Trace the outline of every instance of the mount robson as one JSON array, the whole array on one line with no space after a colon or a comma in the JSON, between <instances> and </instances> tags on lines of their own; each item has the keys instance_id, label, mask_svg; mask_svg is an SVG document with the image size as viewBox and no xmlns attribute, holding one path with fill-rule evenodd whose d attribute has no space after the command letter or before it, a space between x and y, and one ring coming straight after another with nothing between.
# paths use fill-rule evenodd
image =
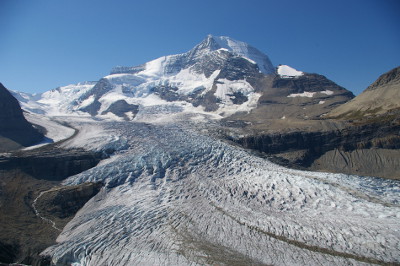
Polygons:
<instances>
[{"instance_id":1,"label":"mount robson","mask_svg":"<svg viewBox=\"0 0 400 266\"><path fill-rule=\"evenodd\" d=\"M115 67L110 74L95 82L83 82L58 88L39 94L29 94L0 88L0 265L18 264L31 265L400 265L400 68L396 68L382 75L362 93L356 97L349 91L321 75L303 72L287 65L273 65L266 54L246 43L229 38L209 35L191 50L181 54L165 56L135 67Z\"/></svg>"}]
</instances>

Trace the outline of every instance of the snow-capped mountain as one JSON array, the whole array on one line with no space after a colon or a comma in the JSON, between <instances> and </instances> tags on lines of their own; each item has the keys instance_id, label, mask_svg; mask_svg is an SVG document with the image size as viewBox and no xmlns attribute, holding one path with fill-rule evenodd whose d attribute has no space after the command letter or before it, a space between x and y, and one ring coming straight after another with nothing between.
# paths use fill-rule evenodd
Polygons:
<instances>
[{"instance_id":1,"label":"snow-capped mountain","mask_svg":"<svg viewBox=\"0 0 400 266\"><path fill-rule=\"evenodd\" d=\"M83 83L73 84L56 88L56 89L39 94L32 94L13 91L12 90L12 94L17 98L20 103L21 107L25 110L33 113L42 114L60 115L78 111L76 99L80 97L89 90L92 89L97 82L81 82Z\"/></svg>"},{"instance_id":2,"label":"snow-capped mountain","mask_svg":"<svg viewBox=\"0 0 400 266\"><path fill-rule=\"evenodd\" d=\"M149 114L189 112L200 113L206 112L220 118L229 116L235 113L246 113L258 107L263 96L274 90L274 84L269 83L267 77L274 77L278 79L288 79L301 77L307 74L296 70L286 65L280 65L276 70L270 61L268 56L248 44L228 37L208 35L205 39L188 52L175 55L164 56L139 66L131 67L116 67L112 69L110 75L105 76L96 83L88 82L61 87L42 94L29 97L25 94L15 95L21 100L21 104L25 110L50 115L88 115L104 118L131 120ZM336 86L335 90L329 91L330 104L322 105L326 101L324 97L318 97L318 101L311 99L305 100L317 107L316 116L330 110L324 110L325 106L329 109L336 102L342 102L343 88ZM312 95L307 91L308 85L296 86L294 92L284 95L280 92L274 93L284 98L296 95ZM313 95L321 90L323 96L326 89L315 76L308 76L304 79L311 84L322 85L313 91ZM297 98L288 105L296 106L294 113L298 113L304 103L299 104ZM279 118L283 116L287 117L291 114L282 114Z\"/></svg>"},{"instance_id":3,"label":"snow-capped mountain","mask_svg":"<svg viewBox=\"0 0 400 266\"><path fill-rule=\"evenodd\" d=\"M166 110L185 110L194 108L198 111L216 111L220 113L232 111L245 111L255 107L259 95L251 83L257 75L268 74L273 74L275 69L267 56L255 48L243 42L234 40L228 37L219 37L210 35L191 50L185 53L161 57L137 67L117 67L111 70L111 74L103 78L95 84L91 83L85 83L57 88L57 89L29 99L24 94L20 98L24 107L29 111L46 113L51 115L68 114L89 114L93 116L115 116L130 119L142 110L146 113L146 107L151 107L155 105L164 105Z\"/></svg>"}]
</instances>

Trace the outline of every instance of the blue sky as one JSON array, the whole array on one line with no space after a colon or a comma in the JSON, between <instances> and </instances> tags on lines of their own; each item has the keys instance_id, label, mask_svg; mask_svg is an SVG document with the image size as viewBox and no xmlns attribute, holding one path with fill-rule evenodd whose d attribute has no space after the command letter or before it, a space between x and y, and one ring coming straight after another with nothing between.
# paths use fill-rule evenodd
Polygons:
<instances>
[{"instance_id":1,"label":"blue sky","mask_svg":"<svg viewBox=\"0 0 400 266\"><path fill-rule=\"evenodd\" d=\"M172 0L121 1L117 0L0 0L0 82L10 89L28 92L41 92L81 81L95 81L108 74L111 68L117 65L135 66L161 56L186 52L210 34L227 36L249 43L267 54L274 65L287 64L302 71L322 74L344 87L358 94L383 73L400 65L400 0L337 0L333 1L313 0L296 1L284 0L279 1L259 0L204 0L200 1Z\"/></svg>"}]
</instances>

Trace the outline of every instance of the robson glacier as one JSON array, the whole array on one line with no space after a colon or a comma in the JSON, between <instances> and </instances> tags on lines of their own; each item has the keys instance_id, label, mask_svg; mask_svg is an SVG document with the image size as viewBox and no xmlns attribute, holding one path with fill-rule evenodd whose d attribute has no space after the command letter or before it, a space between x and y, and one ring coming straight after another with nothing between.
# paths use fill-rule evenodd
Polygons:
<instances>
[{"instance_id":1,"label":"robson glacier","mask_svg":"<svg viewBox=\"0 0 400 266\"><path fill-rule=\"evenodd\" d=\"M89 149L115 149L115 153L96 167L64 180L64 186L89 182L104 182L103 190L89 201L63 230L57 240L58 244L44 251L42 255L50 255L55 265L194 265L215 264L238 265L354 265L399 262L400 254L400 225L399 186L398 182L383 179L293 170L278 166L247 151L212 137L215 128L208 117L188 114L178 114L172 119L166 117L163 122L108 122L69 120L70 124L81 130L77 137L62 144L66 147L85 147Z\"/></svg>"},{"instance_id":2,"label":"robson glacier","mask_svg":"<svg viewBox=\"0 0 400 266\"><path fill-rule=\"evenodd\" d=\"M24 109L29 111L28 119L48 129L48 137L56 141L64 139L56 145L65 149L76 148L105 153L108 157L92 168L62 181L65 186L81 184L87 182L99 182L103 184L101 191L87 202L64 228L57 239L57 243L43 251L41 255L50 257L54 265L340 265L400 264L400 182L395 180L351 175L294 170L276 164L221 137L221 119L237 112L247 113L255 108L262 93L257 86L280 75L288 82L308 75L284 64L276 71L266 55L250 45L229 38L210 36L186 53L162 57L139 66L114 68L109 75L96 82L87 82L63 87L38 95L15 93ZM301 91L280 92L285 99L305 100L319 94L328 99L344 92L322 88L311 92Z\"/></svg>"}]
</instances>

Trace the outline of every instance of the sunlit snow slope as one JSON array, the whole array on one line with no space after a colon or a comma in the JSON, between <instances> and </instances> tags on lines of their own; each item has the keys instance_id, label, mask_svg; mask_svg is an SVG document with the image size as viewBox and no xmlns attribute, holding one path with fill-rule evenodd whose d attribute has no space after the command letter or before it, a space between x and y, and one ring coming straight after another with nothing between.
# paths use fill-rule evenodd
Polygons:
<instances>
[{"instance_id":1,"label":"sunlit snow slope","mask_svg":"<svg viewBox=\"0 0 400 266\"><path fill-rule=\"evenodd\" d=\"M288 169L278 166L236 147L207 136L212 123L194 122L189 116L174 120L186 122L166 122L159 124L132 122L70 122L81 131L75 139L63 144L67 147L84 146L91 133L96 140L87 149L109 149L111 145L117 150L115 154L96 167L66 180L65 185L101 180L105 185L104 189L81 209L57 239L58 244L47 249L43 254L50 255L56 264L95 265L190 265L203 264L241 265L262 264L285 265L357 265L365 263L400 263L400 190L398 182L380 179L334 174L305 172Z\"/></svg>"}]
</instances>

